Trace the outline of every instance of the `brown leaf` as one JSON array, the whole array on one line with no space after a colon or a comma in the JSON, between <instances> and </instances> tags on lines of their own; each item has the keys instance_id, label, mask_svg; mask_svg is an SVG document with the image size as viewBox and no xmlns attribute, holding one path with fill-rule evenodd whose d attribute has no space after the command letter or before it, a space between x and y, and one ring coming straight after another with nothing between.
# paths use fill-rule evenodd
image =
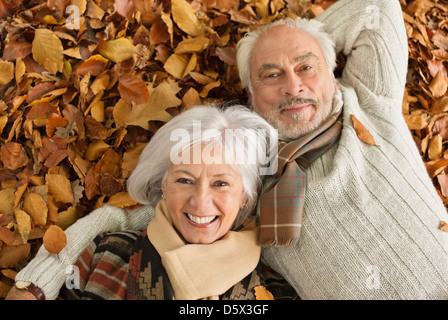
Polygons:
<instances>
[{"instance_id":1,"label":"brown leaf","mask_svg":"<svg viewBox=\"0 0 448 320\"><path fill-rule=\"evenodd\" d=\"M17 59L22 59L31 54L31 50L32 46L31 43L24 41L9 41L4 48L3 55L3 59L6 60L13 61Z\"/></svg>"},{"instance_id":2,"label":"brown leaf","mask_svg":"<svg viewBox=\"0 0 448 320\"><path fill-rule=\"evenodd\" d=\"M30 253L31 247L32 246L29 243L18 245L2 245L0 252L0 268L7 268L14 267L20 263L28 257Z\"/></svg>"},{"instance_id":3,"label":"brown leaf","mask_svg":"<svg viewBox=\"0 0 448 320\"><path fill-rule=\"evenodd\" d=\"M20 168L24 166L28 163L28 159L23 148L21 144L13 142L6 142L0 149L0 158L6 168L13 170Z\"/></svg>"},{"instance_id":4,"label":"brown leaf","mask_svg":"<svg viewBox=\"0 0 448 320\"><path fill-rule=\"evenodd\" d=\"M11 245L14 241L15 240L14 233L6 227L0 226L0 241L1 241L8 245Z\"/></svg>"},{"instance_id":5,"label":"brown leaf","mask_svg":"<svg viewBox=\"0 0 448 320\"><path fill-rule=\"evenodd\" d=\"M351 118L353 122L354 128L357 135L360 140L368 144L373 146L376 145L374 139L370 133L358 119L352 114L351 113Z\"/></svg>"},{"instance_id":6,"label":"brown leaf","mask_svg":"<svg viewBox=\"0 0 448 320\"><path fill-rule=\"evenodd\" d=\"M64 231L59 227L55 225L51 225L46 231L44 236L43 239L43 244L47 251L53 254L58 254L65 247L67 243L67 239Z\"/></svg>"},{"instance_id":7,"label":"brown leaf","mask_svg":"<svg viewBox=\"0 0 448 320\"><path fill-rule=\"evenodd\" d=\"M147 102L150 98L148 90L145 84L142 79L134 75L125 74L120 77L119 82L118 89L123 100L129 103L135 102L137 104L142 104Z\"/></svg>"}]
</instances>

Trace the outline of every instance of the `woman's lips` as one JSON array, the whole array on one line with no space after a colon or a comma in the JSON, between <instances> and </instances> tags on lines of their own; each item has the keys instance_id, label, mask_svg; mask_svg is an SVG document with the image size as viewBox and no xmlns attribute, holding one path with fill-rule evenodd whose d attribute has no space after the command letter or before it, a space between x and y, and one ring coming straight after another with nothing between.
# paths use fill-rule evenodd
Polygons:
<instances>
[{"instance_id":1,"label":"woman's lips","mask_svg":"<svg viewBox=\"0 0 448 320\"><path fill-rule=\"evenodd\" d=\"M196 216L186 213L185 214L185 215L189 223L197 227L207 227L214 223L217 219L218 216Z\"/></svg>"}]
</instances>

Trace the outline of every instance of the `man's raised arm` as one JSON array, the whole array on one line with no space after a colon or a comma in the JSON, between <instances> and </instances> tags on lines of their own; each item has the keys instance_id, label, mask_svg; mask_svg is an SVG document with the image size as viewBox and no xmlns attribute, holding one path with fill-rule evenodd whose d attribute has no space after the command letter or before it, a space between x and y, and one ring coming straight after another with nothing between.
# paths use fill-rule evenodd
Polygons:
<instances>
[{"instance_id":1,"label":"man's raised arm","mask_svg":"<svg viewBox=\"0 0 448 320\"><path fill-rule=\"evenodd\" d=\"M314 19L325 23L325 30L330 33L335 43L337 53L342 52L347 58L346 65L343 72L342 81L355 88L361 100L369 98L370 94L387 97L401 102L406 78L408 57L407 38L400 4L398 0L369 0L365 1L353 0L340 0Z\"/></svg>"}]
</instances>

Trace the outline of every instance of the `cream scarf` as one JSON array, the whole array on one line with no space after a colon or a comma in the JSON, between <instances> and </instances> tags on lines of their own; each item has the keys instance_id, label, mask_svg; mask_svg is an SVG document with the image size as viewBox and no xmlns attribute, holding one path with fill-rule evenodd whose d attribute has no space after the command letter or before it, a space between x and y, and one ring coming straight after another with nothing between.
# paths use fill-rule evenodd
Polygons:
<instances>
[{"instance_id":1,"label":"cream scarf","mask_svg":"<svg viewBox=\"0 0 448 320\"><path fill-rule=\"evenodd\" d=\"M174 291L175 299L182 300L215 299L249 274L256 268L260 258L260 247L258 243L258 228L254 221L240 231L230 231L222 238L209 245L197 244L186 244L177 233L172 224L166 206L166 200L162 200L157 204L155 218L148 224L147 233L149 239L160 255Z\"/></svg>"}]
</instances>

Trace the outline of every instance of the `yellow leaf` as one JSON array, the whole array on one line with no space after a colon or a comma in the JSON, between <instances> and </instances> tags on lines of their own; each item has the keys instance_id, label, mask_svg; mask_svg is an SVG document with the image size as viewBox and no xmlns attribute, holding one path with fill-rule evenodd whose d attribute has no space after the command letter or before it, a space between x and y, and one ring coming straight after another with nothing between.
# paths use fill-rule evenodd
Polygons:
<instances>
[{"instance_id":1,"label":"yellow leaf","mask_svg":"<svg viewBox=\"0 0 448 320\"><path fill-rule=\"evenodd\" d=\"M100 140L90 143L85 153L84 158L89 161L93 161L99 159L103 154L106 150L110 148L110 146L102 140Z\"/></svg>"},{"instance_id":2,"label":"yellow leaf","mask_svg":"<svg viewBox=\"0 0 448 320\"><path fill-rule=\"evenodd\" d=\"M413 113L415 114L408 115L404 115L404 118L410 130L420 130L426 127L428 124L425 117L421 114Z\"/></svg>"},{"instance_id":3,"label":"yellow leaf","mask_svg":"<svg viewBox=\"0 0 448 320\"><path fill-rule=\"evenodd\" d=\"M138 203L130 197L130 195L126 192L119 192L110 197L110 198L107 203L108 205L120 208L122 208L136 205Z\"/></svg>"},{"instance_id":4,"label":"yellow leaf","mask_svg":"<svg viewBox=\"0 0 448 320\"><path fill-rule=\"evenodd\" d=\"M101 55L102 55L116 63L124 61L128 59L132 58L133 54L134 46L131 41L126 38L119 38L119 39L107 41L106 46L100 51Z\"/></svg>"},{"instance_id":5,"label":"yellow leaf","mask_svg":"<svg viewBox=\"0 0 448 320\"><path fill-rule=\"evenodd\" d=\"M180 29L189 34L193 36L199 36L202 32L202 28L200 20L197 17L196 11L191 7L189 3L184 0L172 0L171 5L172 9L172 13L173 19Z\"/></svg>"},{"instance_id":6,"label":"yellow leaf","mask_svg":"<svg viewBox=\"0 0 448 320\"><path fill-rule=\"evenodd\" d=\"M0 214L12 214L14 207L14 199L15 201L14 193L14 189L10 188L0 190Z\"/></svg>"},{"instance_id":7,"label":"yellow leaf","mask_svg":"<svg viewBox=\"0 0 448 320\"><path fill-rule=\"evenodd\" d=\"M201 51L205 49L209 46L211 40L202 36L201 36L199 37L185 39L178 44L174 52L178 54L197 52Z\"/></svg>"},{"instance_id":8,"label":"yellow leaf","mask_svg":"<svg viewBox=\"0 0 448 320\"><path fill-rule=\"evenodd\" d=\"M131 112L127 115L126 124L140 126L148 131L149 129L148 121L156 121L168 122L172 117L166 110L167 108L179 106L182 101L175 96L181 89L176 82L172 82L167 80L160 84L155 88L150 90L150 98L147 103L139 105L134 105Z\"/></svg>"},{"instance_id":9,"label":"yellow leaf","mask_svg":"<svg viewBox=\"0 0 448 320\"><path fill-rule=\"evenodd\" d=\"M189 61L189 59L188 55L182 54L178 54L174 53L169 57L165 63L164 68L167 72L175 77L175 78L180 79L182 78L185 70Z\"/></svg>"},{"instance_id":10,"label":"yellow leaf","mask_svg":"<svg viewBox=\"0 0 448 320\"><path fill-rule=\"evenodd\" d=\"M15 211L15 215L16 221L18 228L18 230L21 236L24 243L26 243L28 239L30 231L31 231L31 217L24 211L16 208Z\"/></svg>"},{"instance_id":11,"label":"yellow leaf","mask_svg":"<svg viewBox=\"0 0 448 320\"><path fill-rule=\"evenodd\" d=\"M0 61L0 85L4 85L10 82L14 77L14 65L12 62L6 61Z\"/></svg>"},{"instance_id":12,"label":"yellow leaf","mask_svg":"<svg viewBox=\"0 0 448 320\"><path fill-rule=\"evenodd\" d=\"M371 135L370 133L358 119L357 119L352 113L351 118L353 122L354 128L357 135L360 140L370 145L376 145L374 139Z\"/></svg>"},{"instance_id":13,"label":"yellow leaf","mask_svg":"<svg viewBox=\"0 0 448 320\"><path fill-rule=\"evenodd\" d=\"M74 199L71 187L70 182L67 178L61 175L57 174L46 174L46 183L49 189L49 193L52 195L55 200L65 203L71 203Z\"/></svg>"},{"instance_id":14,"label":"yellow leaf","mask_svg":"<svg viewBox=\"0 0 448 320\"><path fill-rule=\"evenodd\" d=\"M199 94L200 97L203 98L207 97L209 91L215 88L220 86L220 82L218 79L218 81L210 83L205 86L204 87Z\"/></svg>"},{"instance_id":15,"label":"yellow leaf","mask_svg":"<svg viewBox=\"0 0 448 320\"><path fill-rule=\"evenodd\" d=\"M439 70L429 86L429 88L431 92L435 98L438 98L442 96L446 93L448 86L448 81L441 70Z\"/></svg>"},{"instance_id":16,"label":"yellow leaf","mask_svg":"<svg viewBox=\"0 0 448 320\"><path fill-rule=\"evenodd\" d=\"M168 29L168 32L170 36L171 45L173 42L173 23L170 17L170 14L168 13L162 12L161 17L162 20L166 25Z\"/></svg>"},{"instance_id":17,"label":"yellow leaf","mask_svg":"<svg viewBox=\"0 0 448 320\"><path fill-rule=\"evenodd\" d=\"M67 243L67 239L64 231L59 227L55 225L51 225L46 231L44 236L43 239L43 244L47 251L53 254L57 254L65 247Z\"/></svg>"},{"instance_id":18,"label":"yellow leaf","mask_svg":"<svg viewBox=\"0 0 448 320\"><path fill-rule=\"evenodd\" d=\"M64 63L63 60L63 48L62 44L60 40L51 30L45 29L37 29L35 32L35 36L32 45L32 52L34 60L48 71L54 75L57 71L62 71Z\"/></svg>"},{"instance_id":19,"label":"yellow leaf","mask_svg":"<svg viewBox=\"0 0 448 320\"><path fill-rule=\"evenodd\" d=\"M38 225L45 225L47 221L48 208L46 201L42 197L42 196L36 193L27 193L24 200L23 209L26 213L30 215L34 223Z\"/></svg>"},{"instance_id":20,"label":"yellow leaf","mask_svg":"<svg viewBox=\"0 0 448 320\"><path fill-rule=\"evenodd\" d=\"M72 206L65 211L60 212L57 217L56 221L56 225L58 226L64 230L66 229L78 220L80 217L76 210L76 207Z\"/></svg>"},{"instance_id":21,"label":"yellow leaf","mask_svg":"<svg viewBox=\"0 0 448 320\"><path fill-rule=\"evenodd\" d=\"M442 151L442 137L439 133L431 138L428 150L428 156L430 160L436 160L440 158Z\"/></svg>"}]
</instances>

